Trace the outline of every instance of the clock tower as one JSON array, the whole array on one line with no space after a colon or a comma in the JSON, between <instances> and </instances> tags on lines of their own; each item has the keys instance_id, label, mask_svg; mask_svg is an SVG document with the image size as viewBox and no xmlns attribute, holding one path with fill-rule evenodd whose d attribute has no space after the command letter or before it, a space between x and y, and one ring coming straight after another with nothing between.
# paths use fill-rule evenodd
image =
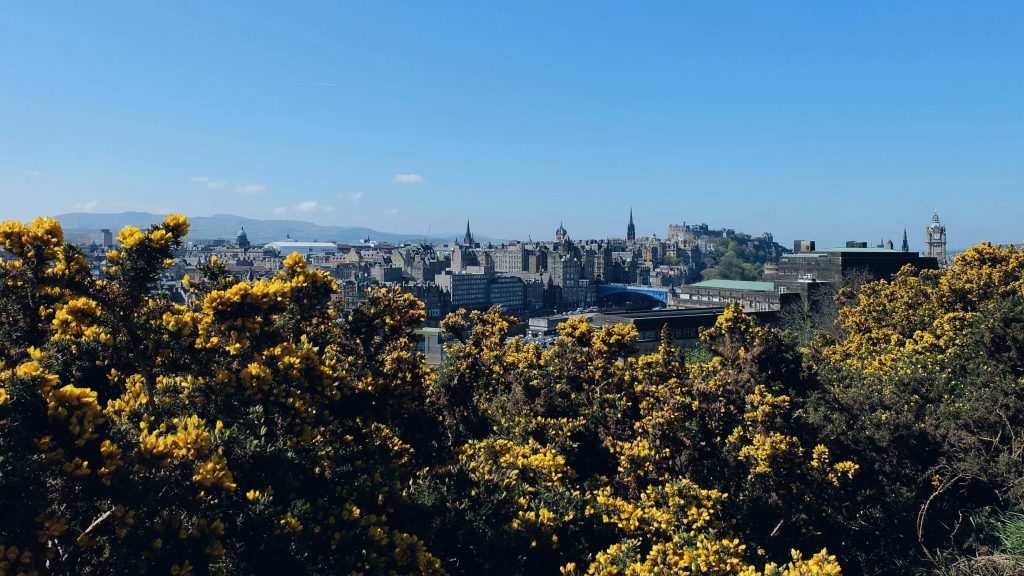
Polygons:
<instances>
[{"instance_id":1,"label":"clock tower","mask_svg":"<svg viewBox=\"0 0 1024 576\"><path fill-rule=\"evenodd\" d=\"M925 256L937 258L941 262L946 259L946 230L945 226L941 225L937 212L935 212L930 223L926 229L925 236L925 241L926 251Z\"/></svg>"}]
</instances>

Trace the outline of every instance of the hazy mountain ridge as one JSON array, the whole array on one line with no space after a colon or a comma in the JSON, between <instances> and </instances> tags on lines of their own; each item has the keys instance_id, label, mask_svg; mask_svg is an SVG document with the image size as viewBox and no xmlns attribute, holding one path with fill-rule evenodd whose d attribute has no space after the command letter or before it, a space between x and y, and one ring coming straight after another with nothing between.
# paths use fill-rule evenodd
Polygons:
<instances>
[{"instance_id":1,"label":"hazy mountain ridge","mask_svg":"<svg viewBox=\"0 0 1024 576\"><path fill-rule=\"evenodd\" d=\"M326 226L298 220L261 220L226 214L218 214L211 216L188 216L191 226L188 239L233 239L243 225L249 239L252 243L265 243L284 239L288 236L295 240L306 241L318 240L323 241L358 242L368 237L372 240L392 242L402 242L422 240L426 237L422 234L383 232L364 227ZM130 225L144 228L163 219L164 215L141 212L124 212L111 214L87 213L70 213L53 216L63 225L68 240L79 242L87 242L102 229L109 229L116 234L120 228ZM447 240L462 237L461 233L433 234L425 238L431 240Z\"/></svg>"}]
</instances>

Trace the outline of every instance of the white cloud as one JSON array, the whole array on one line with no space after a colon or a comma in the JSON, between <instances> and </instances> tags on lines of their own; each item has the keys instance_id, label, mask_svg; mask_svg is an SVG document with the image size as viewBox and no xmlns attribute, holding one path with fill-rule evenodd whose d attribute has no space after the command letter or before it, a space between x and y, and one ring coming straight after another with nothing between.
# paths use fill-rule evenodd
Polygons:
<instances>
[{"instance_id":1,"label":"white cloud","mask_svg":"<svg viewBox=\"0 0 1024 576\"><path fill-rule=\"evenodd\" d=\"M311 200L297 203L292 209L297 212L312 212L318 210L320 207L318 202L314 200Z\"/></svg>"},{"instance_id":2,"label":"white cloud","mask_svg":"<svg viewBox=\"0 0 1024 576\"><path fill-rule=\"evenodd\" d=\"M396 215L400 212L398 208L391 208L387 210L386 209L385 214L392 216Z\"/></svg>"},{"instance_id":3,"label":"white cloud","mask_svg":"<svg viewBox=\"0 0 1024 576\"><path fill-rule=\"evenodd\" d=\"M396 174L393 179L394 183L413 184L418 183L422 183L424 180L423 176L416 174Z\"/></svg>"},{"instance_id":4,"label":"white cloud","mask_svg":"<svg viewBox=\"0 0 1024 576\"><path fill-rule=\"evenodd\" d=\"M359 191L354 193L351 195L351 200L353 204L359 204L361 201L363 197L363 191Z\"/></svg>"},{"instance_id":5,"label":"white cloud","mask_svg":"<svg viewBox=\"0 0 1024 576\"><path fill-rule=\"evenodd\" d=\"M85 212L90 212L96 209L98 204L98 200L91 200L91 201L75 203L72 206L73 209Z\"/></svg>"},{"instance_id":6,"label":"white cloud","mask_svg":"<svg viewBox=\"0 0 1024 576\"><path fill-rule=\"evenodd\" d=\"M258 194L264 192L267 188L267 186L263 184L249 183L244 184L238 184L235 188L236 191L243 194Z\"/></svg>"},{"instance_id":7,"label":"white cloud","mask_svg":"<svg viewBox=\"0 0 1024 576\"><path fill-rule=\"evenodd\" d=\"M26 173L29 176L33 177L37 177L45 175L45 173L41 171L37 170L27 170Z\"/></svg>"},{"instance_id":8,"label":"white cloud","mask_svg":"<svg viewBox=\"0 0 1024 576\"><path fill-rule=\"evenodd\" d=\"M294 213L307 214L316 212L329 213L335 210L335 206L326 206L321 204L315 200L306 200L298 203L289 207L283 206L273 208L273 212L277 214Z\"/></svg>"}]
</instances>

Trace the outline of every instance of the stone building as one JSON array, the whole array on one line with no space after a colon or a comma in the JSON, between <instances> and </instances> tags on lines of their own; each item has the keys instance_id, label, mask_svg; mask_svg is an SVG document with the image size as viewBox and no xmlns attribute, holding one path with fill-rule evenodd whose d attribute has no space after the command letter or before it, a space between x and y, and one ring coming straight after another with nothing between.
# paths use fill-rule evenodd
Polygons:
<instances>
[{"instance_id":1,"label":"stone building","mask_svg":"<svg viewBox=\"0 0 1024 576\"><path fill-rule=\"evenodd\" d=\"M934 212L931 222L926 228L925 233L925 244L926 248L925 253L926 256L936 258L940 263L946 261L946 227L941 224L937 212Z\"/></svg>"},{"instance_id":2,"label":"stone building","mask_svg":"<svg viewBox=\"0 0 1024 576\"><path fill-rule=\"evenodd\" d=\"M518 274L524 271L524 267L526 258L526 253L524 245L519 242L513 242L494 248L490 253L494 268L496 272L510 274Z\"/></svg>"}]
</instances>

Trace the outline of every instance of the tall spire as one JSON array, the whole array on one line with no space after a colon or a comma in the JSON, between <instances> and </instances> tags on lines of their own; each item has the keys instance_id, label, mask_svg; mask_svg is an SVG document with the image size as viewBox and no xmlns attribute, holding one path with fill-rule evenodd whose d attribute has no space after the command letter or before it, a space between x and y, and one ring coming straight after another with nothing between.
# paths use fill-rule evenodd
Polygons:
<instances>
[{"instance_id":1,"label":"tall spire","mask_svg":"<svg viewBox=\"0 0 1024 576\"><path fill-rule=\"evenodd\" d=\"M564 224L560 221L560 225L556 232L556 242L560 243L565 242L568 238L567 230L564 228Z\"/></svg>"},{"instance_id":2,"label":"tall spire","mask_svg":"<svg viewBox=\"0 0 1024 576\"><path fill-rule=\"evenodd\" d=\"M631 207L630 212L629 222L627 226L627 233L626 237L627 241L635 241L635 227L633 219L633 212Z\"/></svg>"},{"instance_id":3,"label":"tall spire","mask_svg":"<svg viewBox=\"0 0 1024 576\"><path fill-rule=\"evenodd\" d=\"M906 228L905 228L903 232L903 235L901 249L902 252L909 252L909 247Z\"/></svg>"},{"instance_id":4,"label":"tall spire","mask_svg":"<svg viewBox=\"0 0 1024 576\"><path fill-rule=\"evenodd\" d=\"M466 230L465 235L463 240L463 244L470 246L474 245L474 240L470 228L470 223L467 218Z\"/></svg>"}]
</instances>

